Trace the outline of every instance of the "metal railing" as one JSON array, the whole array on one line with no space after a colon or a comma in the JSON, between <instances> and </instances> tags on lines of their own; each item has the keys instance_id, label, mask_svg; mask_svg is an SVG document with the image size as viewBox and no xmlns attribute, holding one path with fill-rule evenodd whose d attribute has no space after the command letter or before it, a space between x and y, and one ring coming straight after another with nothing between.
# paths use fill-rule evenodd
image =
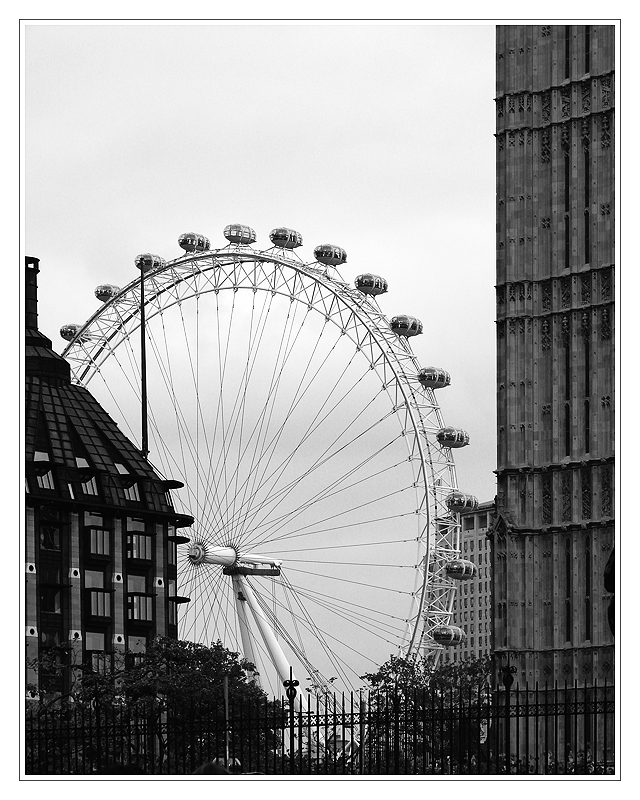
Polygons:
<instances>
[{"instance_id":1,"label":"metal railing","mask_svg":"<svg viewBox=\"0 0 640 800\"><path fill-rule=\"evenodd\" d=\"M106 706L70 704L45 709L35 701L26 709L23 769L26 775L135 773L151 775L191 774L206 761L217 760L244 774L444 775L467 774L576 774L591 775L614 774L614 686L553 686L471 693L422 691L371 692L319 699L311 696L304 711L294 709L287 699L267 699L251 704L206 705L165 700Z\"/></svg>"}]
</instances>

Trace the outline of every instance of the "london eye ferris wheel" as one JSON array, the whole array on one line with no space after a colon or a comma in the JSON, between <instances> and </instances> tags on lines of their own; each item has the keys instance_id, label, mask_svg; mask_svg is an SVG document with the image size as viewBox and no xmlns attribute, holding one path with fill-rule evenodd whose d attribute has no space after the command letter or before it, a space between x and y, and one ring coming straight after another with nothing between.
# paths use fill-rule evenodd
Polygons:
<instances>
[{"instance_id":1,"label":"london eye ferris wheel","mask_svg":"<svg viewBox=\"0 0 640 800\"><path fill-rule=\"evenodd\" d=\"M447 371L419 365L408 340L423 331L418 318L402 315L386 318L375 299L388 290L384 278L364 272L349 286L339 274L347 253L335 245L318 245L308 263L297 254L303 238L290 228L272 230L269 249L257 250L255 231L240 224L225 227L226 246L213 250L207 237L188 232L178 239L185 254L170 261L145 253L135 259L140 272L124 289L104 284L95 291L102 307L84 324L62 327L73 380L90 388L133 441L140 441L140 405L145 402L149 457L157 471L185 485L172 492L176 510L195 517L188 540L179 546L177 595L190 600L178 606L178 637L208 644L218 640L256 665L256 678L266 690L276 694L291 669L312 691L359 688L362 674L373 671L393 654L424 655L436 661L443 647L461 643L464 633L450 623L457 581L475 575L475 565L460 558L459 511L476 507L477 499L458 490L452 451L469 443L466 431L445 426L436 394L450 383Z\"/></svg>"}]
</instances>

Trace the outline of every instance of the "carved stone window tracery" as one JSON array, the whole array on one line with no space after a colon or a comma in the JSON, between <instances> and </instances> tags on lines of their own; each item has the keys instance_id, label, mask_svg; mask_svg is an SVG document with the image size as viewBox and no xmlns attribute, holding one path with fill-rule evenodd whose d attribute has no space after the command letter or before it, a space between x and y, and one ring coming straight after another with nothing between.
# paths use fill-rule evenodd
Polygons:
<instances>
[{"instance_id":1,"label":"carved stone window tracery","mask_svg":"<svg viewBox=\"0 0 640 800\"><path fill-rule=\"evenodd\" d=\"M543 523L551 523L552 519L552 484L550 475L542 475L542 513Z\"/></svg>"},{"instance_id":2,"label":"carved stone window tracery","mask_svg":"<svg viewBox=\"0 0 640 800\"><path fill-rule=\"evenodd\" d=\"M591 470L588 468L581 468L581 513L582 519L590 519L592 512L592 497L591 474Z\"/></svg>"},{"instance_id":3,"label":"carved stone window tracery","mask_svg":"<svg viewBox=\"0 0 640 800\"><path fill-rule=\"evenodd\" d=\"M601 316L601 326L600 335L602 340L606 340L610 339L611 335L611 328L610 323L609 310L605 308L606 309L602 309Z\"/></svg>"},{"instance_id":4,"label":"carved stone window tracery","mask_svg":"<svg viewBox=\"0 0 640 800\"><path fill-rule=\"evenodd\" d=\"M612 502L612 485L611 468L607 465L601 468L601 493L602 515L608 518L611 514Z\"/></svg>"},{"instance_id":5,"label":"carved stone window tracery","mask_svg":"<svg viewBox=\"0 0 640 800\"><path fill-rule=\"evenodd\" d=\"M569 308L571 304L571 287L569 279L565 278L561 282L561 300L562 308Z\"/></svg>"},{"instance_id":6,"label":"carved stone window tracery","mask_svg":"<svg viewBox=\"0 0 640 800\"><path fill-rule=\"evenodd\" d=\"M571 521L572 517L572 471L567 471L562 474L562 521Z\"/></svg>"}]
</instances>

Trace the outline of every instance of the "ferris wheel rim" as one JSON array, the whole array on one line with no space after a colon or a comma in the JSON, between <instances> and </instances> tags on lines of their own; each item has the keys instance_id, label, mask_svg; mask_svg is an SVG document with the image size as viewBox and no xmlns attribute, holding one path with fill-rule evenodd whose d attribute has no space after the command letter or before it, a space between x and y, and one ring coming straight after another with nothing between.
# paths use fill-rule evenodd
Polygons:
<instances>
[{"instance_id":1,"label":"ferris wheel rim","mask_svg":"<svg viewBox=\"0 0 640 800\"><path fill-rule=\"evenodd\" d=\"M421 434L422 414L414 399L415 393L409 382L405 371L400 368L399 355L418 373L419 364L407 342L388 330L386 337L381 334L380 322L389 324L373 299L366 298L343 282L338 282L326 276L326 272L303 262L273 252L258 251L251 248L223 248L202 253L186 255L168 262L162 267L145 274L145 307L150 307L161 293L150 288L159 277L173 275L170 285L175 286L194 276L223 265L255 262L270 263L281 269L289 268L324 288L340 302L344 304L366 330L394 375L396 384L404 398L420 456L420 466L424 487L424 510L426 518L420 543L425 547L419 599L412 624L411 640L407 649L407 655L420 646L424 628L422 624L429 579L428 569L430 549L429 531L431 523L428 494L433 489L431 468L424 451ZM72 361L78 344L87 352L81 339L90 334L93 325L110 309L118 309L123 300L135 297L135 290L141 281L137 277L94 313L78 331L76 337L65 349L63 355ZM122 337L127 339L137 327L135 309L140 307L134 302L129 304L129 317L123 321L118 330L124 330L125 322L132 321L133 328ZM269 291L287 296L285 292L252 285L234 287L228 286L220 287L219 291L246 289ZM204 261L210 262L206 270L200 269L175 277L180 270ZM450 489L456 490L455 467L451 457L446 463L450 476ZM85 382L86 372L79 378L74 371L74 380L82 385L89 384L95 373L95 369ZM432 399L433 410L442 425L440 406ZM211 287L201 291L195 290L191 297L217 290ZM452 600L452 595L449 601L449 612Z\"/></svg>"}]
</instances>

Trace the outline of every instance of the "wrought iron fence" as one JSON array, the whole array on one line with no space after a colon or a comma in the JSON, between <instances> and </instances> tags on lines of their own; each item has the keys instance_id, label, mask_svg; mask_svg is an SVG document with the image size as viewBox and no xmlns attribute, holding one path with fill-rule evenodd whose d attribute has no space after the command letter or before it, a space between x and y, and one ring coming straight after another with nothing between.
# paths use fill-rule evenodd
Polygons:
<instances>
[{"instance_id":1,"label":"wrought iron fence","mask_svg":"<svg viewBox=\"0 0 640 800\"><path fill-rule=\"evenodd\" d=\"M253 705L229 705L227 714L221 706L164 702L89 707L71 704L46 710L35 702L27 709L25 731L25 774L30 775L62 774L94 775L119 773L157 775L191 774L206 761L216 760L243 774L441 775L446 774L614 774L614 689L606 686L554 686L472 693L430 691L375 693L326 698L309 698L304 710L297 709L285 699L263 701Z\"/></svg>"}]
</instances>

